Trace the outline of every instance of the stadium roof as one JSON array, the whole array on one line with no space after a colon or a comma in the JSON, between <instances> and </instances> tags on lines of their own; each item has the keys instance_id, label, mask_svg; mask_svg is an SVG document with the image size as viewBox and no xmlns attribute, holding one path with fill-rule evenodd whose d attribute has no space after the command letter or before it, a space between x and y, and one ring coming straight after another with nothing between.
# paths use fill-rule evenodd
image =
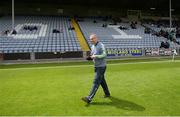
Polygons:
<instances>
[{"instance_id":1,"label":"stadium roof","mask_svg":"<svg viewBox=\"0 0 180 117\"><path fill-rule=\"evenodd\" d=\"M168 9L169 7L169 0L15 0L16 3L40 3L47 4L45 3L56 4L60 4L76 5L95 6L112 7L119 8L123 8L140 9L138 10L144 9L148 9L154 7L152 8L163 9ZM173 9L180 10L180 4L179 0L172 0L172 7ZM11 2L11 0L8 0L4 1L0 1L0 3L4 3Z\"/></svg>"}]
</instances>

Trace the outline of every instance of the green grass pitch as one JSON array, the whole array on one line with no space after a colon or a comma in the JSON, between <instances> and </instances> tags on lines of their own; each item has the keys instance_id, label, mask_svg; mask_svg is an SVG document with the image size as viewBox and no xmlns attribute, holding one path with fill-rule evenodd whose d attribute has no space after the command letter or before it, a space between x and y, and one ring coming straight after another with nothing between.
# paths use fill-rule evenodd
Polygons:
<instances>
[{"instance_id":1,"label":"green grass pitch","mask_svg":"<svg viewBox=\"0 0 180 117\"><path fill-rule=\"evenodd\" d=\"M89 65L85 64L69 66L51 66L47 64L40 66L30 67L27 65L23 65L23 67L0 67L0 115L8 116L13 115L33 116L34 115L42 116L57 115L79 116L83 115L90 116L108 116L112 115L121 116L128 115L149 116L176 116L180 115L180 62L178 61L173 62L167 61L162 62L142 63L129 63L131 64L118 63L108 64L106 75L106 79L112 96L111 98L103 98L103 92L101 87L100 87L91 104L87 106L80 98L89 94L93 81L94 75L93 65Z\"/></svg>"}]
</instances>

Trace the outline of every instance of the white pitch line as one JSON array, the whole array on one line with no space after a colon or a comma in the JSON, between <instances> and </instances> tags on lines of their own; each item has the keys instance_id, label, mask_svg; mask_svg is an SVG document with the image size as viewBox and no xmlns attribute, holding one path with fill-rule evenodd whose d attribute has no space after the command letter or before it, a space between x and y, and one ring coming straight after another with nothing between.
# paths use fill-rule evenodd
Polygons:
<instances>
[{"instance_id":1,"label":"white pitch line","mask_svg":"<svg viewBox=\"0 0 180 117\"><path fill-rule=\"evenodd\" d=\"M53 68L51 69L60 68L73 68L88 67L92 67L95 65L72 65L70 66L57 66L43 67L36 67L22 68L14 68L0 69L0 71L5 70L25 70L40 69L48 69ZM139 64L143 64L158 63L172 63L172 62L171 60L166 60L162 61L158 61L144 62L137 62L123 63L117 63L107 64L107 66L111 66L124 65ZM178 62L179 64L180 60L177 60L173 61L173 62L174 63Z\"/></svg>"}]
</instances>

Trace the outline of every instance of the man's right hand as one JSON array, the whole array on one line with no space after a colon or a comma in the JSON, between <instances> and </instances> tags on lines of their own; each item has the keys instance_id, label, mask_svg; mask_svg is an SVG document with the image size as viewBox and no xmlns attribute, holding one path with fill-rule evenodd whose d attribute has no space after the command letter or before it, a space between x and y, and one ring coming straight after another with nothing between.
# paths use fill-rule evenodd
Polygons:
<instances>
[{"instance_id":1,"label":"man's right hand","mask_svg":"<svg viewBox=\"0 0 180 117\"><path fill-rule=\"evenodd\" d=\"M89 60L94 60L90 57L92 56L88 56L87 55L86 60L91 61Z\"/></svg>"}]
</instances>

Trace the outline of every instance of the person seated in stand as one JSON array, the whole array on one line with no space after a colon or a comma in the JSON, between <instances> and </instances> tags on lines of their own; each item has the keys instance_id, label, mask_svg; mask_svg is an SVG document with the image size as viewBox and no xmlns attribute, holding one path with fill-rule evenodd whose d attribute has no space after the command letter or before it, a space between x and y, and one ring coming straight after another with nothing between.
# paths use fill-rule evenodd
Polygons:
<instances>
[{"instance_id":1,"label":"person seated in stand","mask_svg":"<svg viewBox=\"0 0 180 117\"><path fill-rule=\"evenodd\" d=\"M121 30L128 30L128 28L124 26L119 26L118 28Z\"/></svg>"},{"instance_id":2,"label":"person seated in stand","mask_svg":"<svg viewBox=\"0 0 180 117\"><path fill-rule=\"evenodd\" d=\"M160 47L160 48L164 48L165 43L163 42L165 41L162 41Z\"/></svg>"},{"instance_id":3,"label":"person seated in stand","mask_svg":"<svg viewBox=\"0 0 180 117\"><path fill-rule=\"evenodd\" d=\"M167 42L162 41L160 47L161 48L163 48L168 49L170 46L169 42L165 41Z\"/></svg>"},{"instance_id":4,"label":"person seated in stand","mask_svg":"<svg viewBox=\"0 0 180 117\"><path fill-rule=\"evenodd\" d=\"M35 26L34 25L33 30L38 30L38 28L39 27Z\"/></svg>"},{"instance_id":5,"label":"person seated in stand","mask_svg":"<svg viewBox=\"0 0 180 117\"><path fill-rule=\"evenodd\" d=\"M180 38L180 28L178 27L176 27L176 37L179 38Z\"/></svg>"},{"instance_id":6,"label":"person seated in stand","mask_svg":"<svg viewBox=\"0 0 180 117\"><path fill-rule=\"evenodd\" d=\"M34 30L38 30L38 27L36 26L32 26L26 25L22 28L25 30L34 31Z\"/></svg>"},{"instance_id":7,"label":"person seated in stand","mask_svg":"<svg viewBox=\"0 0 180 117\"><path fill-rule=\"evenodd\" d=\"M60 33L60 31L56 29L53 29L53 33Z\"/></svg>"},{"instance_id":8,"label":"person seated in stand","mask_svg":"<svg viewBox=\"0 0 180 117\"><path fill-rule=\"evenodd\" d=\"M131 22L130 27L133 29L137 29L136 24L135 22Z\"/></svg>"},{"instance_id":9,"label":"person seated in stand","mask_svg":"<svg viewBox=\"0 0 180 117\"><path fill-rule=\"evenodd\" d=\"M13 28L12 34L15 35L17 34L17 31L14 29Z\"/></svg>"},{"instance_id":10,"label":"person seated in stand","mask_svg":"<svg viewBox=\"0 0 180 117\"><path fill-rule=\"evenodd\" d=\"M94 19L93 23L97 23L96 19L95 21Z\"/></svg>"},{"instance_id":11,"label":"person seated in stand","mask_svg":"<svg viewBox=\"0 0 180 117\"><path fill-rule=\"evenodd\" d=\"M2 34L7 35L10 33L10 30L6 30L6 31Z\"/></svg>"},{"instance_id":12,"label":"person seated in stand","mask_svg":"<svg viewBox=\"0 0 180 117\"><path fill-rule=\"evenodd\" d=\"M169 42L167 40L165 43L165 47L163 48L169 48L170 46Z\"/></svg>"},{"instance_id":13,"label":"person seated in stand","mask_svg":"<svg viewBox=\"0 0 180 117\"><path fill-rule=\"evenodd\" d=\"M107 26L106 22L105 24L102 25L102 27L106 28Z\"/></svg>"},{"instance_id":14,"label":"person seated in stand","mask_svg":"<svg viewBox=\"0 0 180 117\"><path fill-rule=\"evenodd\" d=\"M147 26L144 30L145 35L146 34L150 34L151 33L150 28L147 28Z\"/></svg>"},{"instance_id":15,"label":"person seated in stand","mask_svg":"<svg viewBox=\"0 0 180 117\"><path fill-rule=\"evenodd\" d=\"M75 28L71 26L67 29L70 30L75 30Z\"/></svg>"}]
</instances>

